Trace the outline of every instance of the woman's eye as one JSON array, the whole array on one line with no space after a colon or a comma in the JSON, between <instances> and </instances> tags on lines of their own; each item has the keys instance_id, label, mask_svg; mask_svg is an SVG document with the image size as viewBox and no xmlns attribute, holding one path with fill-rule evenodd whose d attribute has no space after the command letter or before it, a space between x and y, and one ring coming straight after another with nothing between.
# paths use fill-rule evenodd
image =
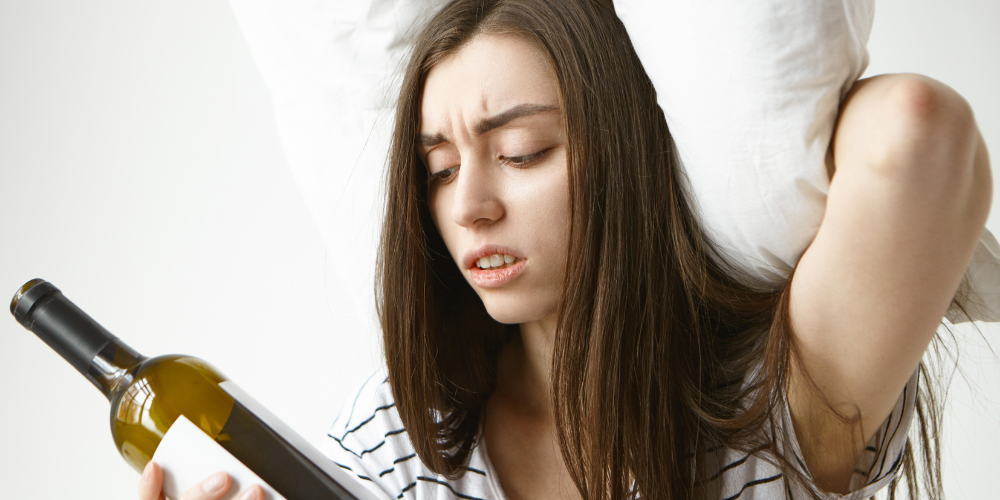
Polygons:
<instances>
[{"instance_id":1,"label":"woman's eye","mask_svg":"<svg viewBox=\"0 0 1000 500\"><path fill-rule=\"evenodd\" d=\"M438 183L448 182L453 176L459 167L460 166L455 166L450 168L442 170L438 172L433 174L428 178L427 182L429 186Z\"/></svg>"},{"instance_id":2,"label":"woman's eye","mask_svg":"<svg viewBox=\"0 0 1000 500\"><path fill-rule=\"evenodd\" d=\"M546 151L542 151L529 155L510 157L500 156L501 163L514 167L523 167L531 163L539 160L545 156Z\"/></svg>"}]
</instances>

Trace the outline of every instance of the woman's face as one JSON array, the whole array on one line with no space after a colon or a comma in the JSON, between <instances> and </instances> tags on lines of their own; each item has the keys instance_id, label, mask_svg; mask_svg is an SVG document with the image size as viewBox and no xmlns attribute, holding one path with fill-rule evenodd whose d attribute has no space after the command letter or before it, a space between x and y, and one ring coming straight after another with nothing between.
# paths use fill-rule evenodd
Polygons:
<instances>
[{"instance_id":1,"label":"woman's face","mask_svg":"<svg viewBox=\"0 0 1000 500\"><path fill-rule=\"evenodd\" d=\"M504 323L522 323L550 318L556 313L561 295L568 240L569 204L566 137L563 128L557 77L545 54L524 39L509 35L482 35L432 68L427 76L422 100L418 152L428 170L428 198L431 214L449 252L494 319Z\"/></svg>"}]
</instances>

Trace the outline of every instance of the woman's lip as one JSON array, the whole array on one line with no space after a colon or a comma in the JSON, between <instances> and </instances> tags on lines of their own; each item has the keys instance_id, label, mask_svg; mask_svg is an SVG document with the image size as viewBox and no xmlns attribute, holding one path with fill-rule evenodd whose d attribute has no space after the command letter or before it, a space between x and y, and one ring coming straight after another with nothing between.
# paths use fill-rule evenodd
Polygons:
<instances>
[{"instance_id":1,"label":"woman's lip","mask_svg":"<svg viewBox=\"0 0 1000 500\"><path fill-rule=\"evenodd\" d=\"M525 266L526 260L522 259L505 268L501 269L484 269L474 268L470 269L470 276L472 281L481 288L493 288L502 286L516 278Z\"/></svg>"},{"instance_id":2,"label":"woman's lip","mask_svg":"<svg viewBox=\"0 0 1000 500\"><path fill-rule=\"evenodd\" d=\"M509 255L519 259L524 259L524 257L511 249L501 245L487 244L469 252L463 258L462 263L465 269L478 269L476 263L480 258L496 254Z\"/></svg>"}]
</instances>

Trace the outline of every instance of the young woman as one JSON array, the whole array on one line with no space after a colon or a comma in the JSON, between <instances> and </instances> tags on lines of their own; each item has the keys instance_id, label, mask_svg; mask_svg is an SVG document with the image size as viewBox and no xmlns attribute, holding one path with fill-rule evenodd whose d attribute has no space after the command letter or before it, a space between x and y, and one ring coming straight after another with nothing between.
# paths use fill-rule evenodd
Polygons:
<instances>
[{"instance_id":1,"label":"young woman","mask_svg":"<svg viewBox=\"0 0 1000 500\"><path fill-rule=\"evenodd\" d=\"M988 157L969 108L962 98L942 84L916 75L880 75L857 83L842 108L831 150L835 168L822 227L787 285L779 290L760 287L716 253L694 217L655 93L609 1L457 0L435 16L420 35L402 84L389 163L386 213L380 252L378 291L387 367L364 383L331 430L330 458L387 498L795 498L833 493L864 499L895 482L905 469L911 491L918 487L913 466L922 454L932 494L939 490L931 440L916 452L905 440L911 418L932 432L934 407L919 402L918 365L956 291L987 215L991 196ZM182 500L219 499L228 491L229 479L222 473L187 492ZM159 497L161 472L150 465L140 484L140 499ZM249 488L241 499L262 498L258 488Z\"/></svg>"}]
</instances>

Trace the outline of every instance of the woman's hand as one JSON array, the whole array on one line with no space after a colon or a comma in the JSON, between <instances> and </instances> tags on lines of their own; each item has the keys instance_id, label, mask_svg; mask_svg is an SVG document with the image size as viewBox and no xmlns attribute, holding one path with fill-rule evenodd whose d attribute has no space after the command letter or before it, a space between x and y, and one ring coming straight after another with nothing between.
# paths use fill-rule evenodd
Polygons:
<instances>
[{"instance_id":1,"label":"woman's hand","mask_svg":"<svg viewBox=\"0 0 1000 500\"><path fill-rule=\"evenodd\" d=\"M204 480L200 483L193 486L178 500L217 500L222 498L229 490L232 485L232 481L228 474L221 472L217 472ZM163 471L158 465L151 461L145 467L138 486L139 500L165 500L166 498L162 491ZM264 491L259 485L252 485L241 493L235 500L264 500Z\"/></svg>"}]
</instances>

